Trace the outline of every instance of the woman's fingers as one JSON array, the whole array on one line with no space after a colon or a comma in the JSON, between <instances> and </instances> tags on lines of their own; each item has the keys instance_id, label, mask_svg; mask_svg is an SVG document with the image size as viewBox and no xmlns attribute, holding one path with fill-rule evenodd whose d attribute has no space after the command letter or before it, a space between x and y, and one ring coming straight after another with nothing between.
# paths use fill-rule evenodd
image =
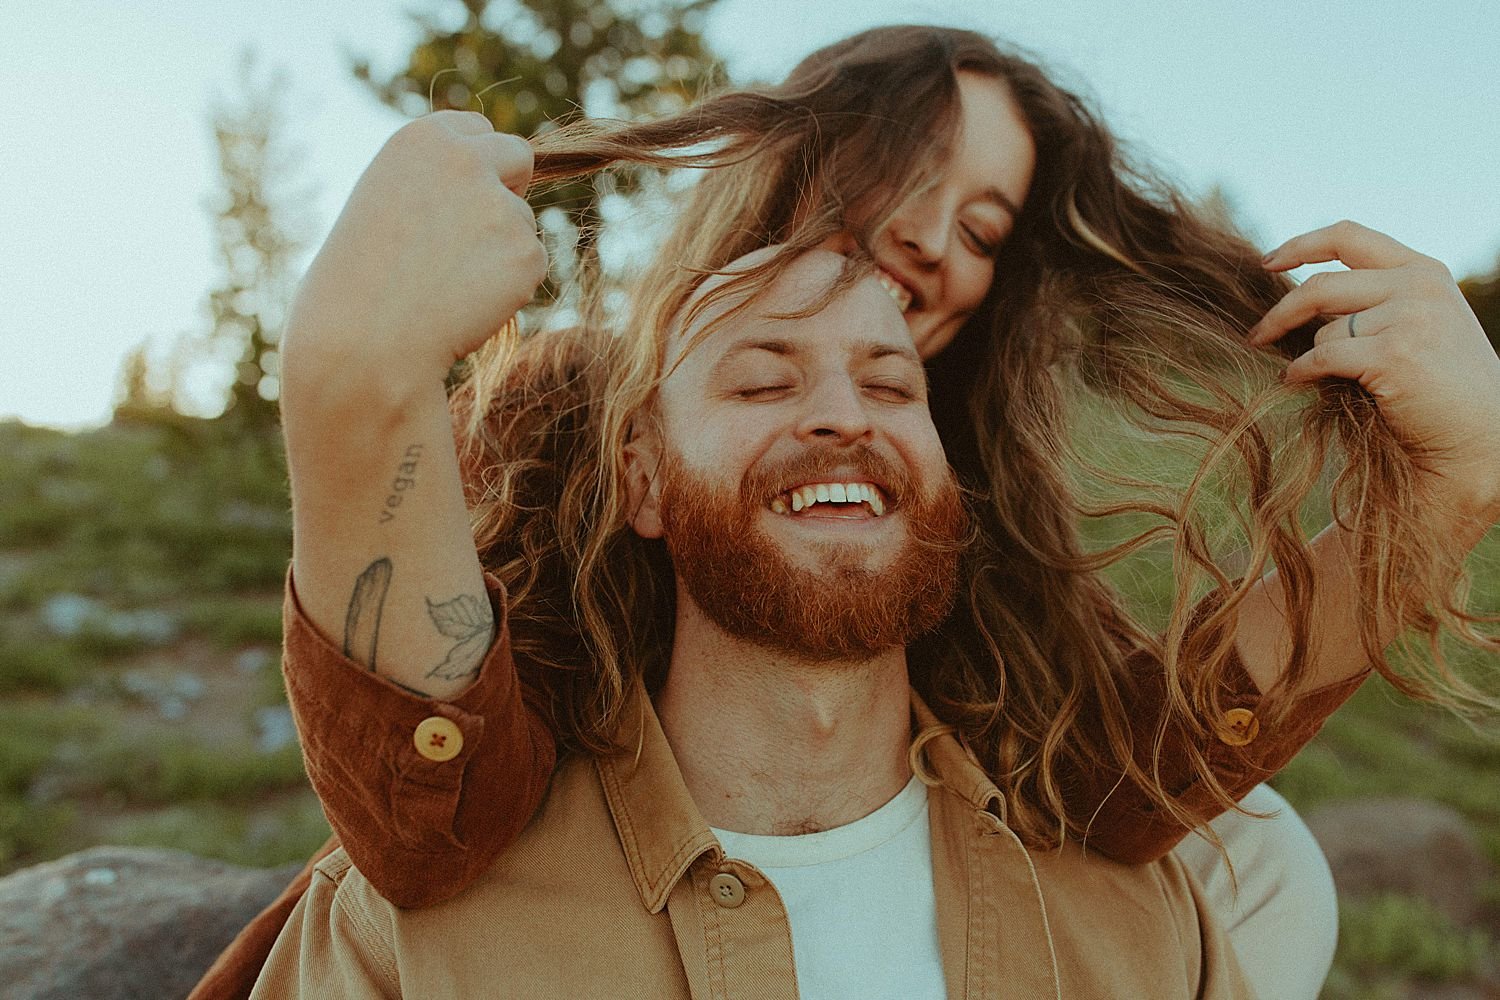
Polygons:
<instances>
[{"instance_id":1,"label":"woman's fingers","mask_svg":"<svg viewBox=\"0 0 1500 1000\"><path fill-rule=\"evenodd\" d=\"M1319 331L1319 337L1328 336L1309 351L1293 359L1282 376L1288 382L1312 382L1325 378L1349 378L1368 386L1371 376L1379 367L1376 344L1366 337L1350 337L1347 329L1341 337L1334 328L1348 326L1341 318Z\"/></svg>"},{"instance_id":2,"label":"woman's fingers","mask_svg":"<svg viewBox=\"0 0 1500 1000\"><path fill-rule=\"evenodd\" d=\"M1334 341L1375 337L1398 325L1399 319L1395 308L1383 304L1368 309L1354 311L1334 318L1319 328L1314 337L1314 345Z\"/></svg>"},{"instance_id":3,"label":"woman's fingers","mask_svg":"<svg viewBox=\"0 0 1500 1000\"><path fill-rule=\"evenodd\" d=\"M477 112L455 109L442 109L422 117L435 123L440 124L454 132L466 135L476 135L495 132L493 123L484 115Z\"/></svg>"},{"instance_id":4,"label":"woman's fingers","mask_svg":"<svg viewBox=\"0 0 1500 1000\"><path fill-rule=\"evenodd\" d=\"M471 146L484 161L491 166L503 184L514 193L524 196L532 175L534 160L531 144L522 137L503 132L497 132L488 118L478 112L445 109L428 114L417 121L426 123L428 128L440 128Z\"/></svg>"},{"instance_id":5,"label":"woman's fingers","mask_svg":"<svg viewBox=\"0 0 1500 1000\"><path fill-rule=\"evenodd\" d=\"M1285 381L1304 382L1330 377L1347 378L1367 383L1372 373L1388 362L1373 339L1396 325L1395 310L1388 306L1379 306L1341 316L1321 327L1315 335L1313 348L1290 362L1284 373ZM1354 334L1350 335L1352 317Z\"/></svg>"},{"instance_id":6,"label":"woman's fingers","mask_svg":"<svg viewBox=\"0 0 1500 1000\"><path fill-rule=\"evenodd\" d=\"M1288 382L1308 384L1331 377L1358 381L1374 400L1388 426L1422 458L1423 483L1430 496L1455 509L1481 511L1486 518L1500 511L1500 359L1445 265L1367 227L1345 222L1294 238L1267 256L1265 266L1273 272L1311 263L1339 260L1352 270L1317 274L1283 297L1251 331L1251 343L1264 344L1317 317L1326 317L1309 350L1290 361L1283 375Z\"/></svg>"},{"instance_id":7,"label":"woman's fingers","mask_svg":"<svg viewBox=\"0 0 1500 1000\"><path fill-rule=\"evenodd\" d=\"M534 165L534 155L532 147L525 139L508 133L492 132L491 134L477 136L478 140L489 146L501 181L514 193L524 197L529 187Z\"/></svg>"},{"instance_id":8,"label":"woman's fingers","mask_svg":"<svg viewBox=\"0 0 1500 1000\"><path fill-rule=\"evenodd\" d=\"M1272 271L1283 271L1307 264L1339 260L1351 268L1392 268L1427 258L1389 236L1347 220L1291 238L1263 258L1263 266Z\"/></svg>"},{"instance_id":9,"label":"woman's fingers","mask_svg":"<svg viewBox=\"0 0 1500 1000\"><path fill-rule=\"evenodd\" d=\"M1343 315L1370 308L1386 301L1396 290L1398 280L1394 272L1378 270L1320 272L1313 275L1281 299L1248 333L1249 343L1256 346L1273 341L1319 316Z\"/></svg>"}]
</instances>

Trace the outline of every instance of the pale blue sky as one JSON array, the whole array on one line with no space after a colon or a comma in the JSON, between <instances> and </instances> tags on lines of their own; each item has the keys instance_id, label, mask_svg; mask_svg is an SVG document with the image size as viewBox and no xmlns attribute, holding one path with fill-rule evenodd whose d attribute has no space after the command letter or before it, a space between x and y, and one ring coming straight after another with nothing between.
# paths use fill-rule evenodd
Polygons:
<instances>
[{"instance_id":1,"label":"pale blue sky","mask_svg":"<svg viewBox=\"0 0 1500 1000\"><path fill-rule=\"evenodd\" d=\"M47 0L0 5L0 414L63 428L96 425L107 420L122 358L136 344L207 327L207 292L217 279L209 199L218 181L208 117L214 95L234 96L236 54L248 44L290 76L290 141L302 148L300 183L318 187L304 267L365 165L404 118L370 98L346 71L342 52L352 49L388 69L405 57L415 33L403 11L428 9L441 18L461 9L455 0L246 0L230 5L172 0L145 3ZM1449 0L1424 7L1394 0L1330 3L1069 0L823 3L806 0L723 0L708 21L708 37L736 80L777 77L810 49L872 24L914 20L956 24L1008 38L1038 53L1069 84L1090 94L1115 128L1193 192L1217 183L1226 188L1253 234L1267 245L1345 216L1365 222L1445 261L1459 276L1491 270L1500 249L1500 7L1489 0Z\"/></svg>"}]
</instances>

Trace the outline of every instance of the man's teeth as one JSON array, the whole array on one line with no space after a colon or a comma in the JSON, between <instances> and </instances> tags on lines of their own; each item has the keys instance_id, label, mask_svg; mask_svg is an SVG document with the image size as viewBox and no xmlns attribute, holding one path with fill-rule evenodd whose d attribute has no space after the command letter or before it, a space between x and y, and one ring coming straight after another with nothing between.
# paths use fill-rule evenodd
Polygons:
<instances>
[{"instance_id":1,"label":"man's teeth","mask_svg":"<svg viewBox=\"0 0 1500 1000\"><path fill-rule=\"evenodd\" d=\"M906 288L883 271L877 269L876 274L879 281L895 302L903 313L907 310L912 300L912 295Z\"/></svg>"},{"instance_id":2,"label":"man's teeth","mask_svg":"<svg viewBox=\"0 0 1500 1000\"><path fill-rule=\"evenodd\" d=\"M791 490L783 497L777 497L770 503L770 509L777 514L802 511L818 503L866 503L876 517L883 516L885 509L884 499L877 488L867 483L827 483L808 485Z\"/></svg>"}]
</instances>

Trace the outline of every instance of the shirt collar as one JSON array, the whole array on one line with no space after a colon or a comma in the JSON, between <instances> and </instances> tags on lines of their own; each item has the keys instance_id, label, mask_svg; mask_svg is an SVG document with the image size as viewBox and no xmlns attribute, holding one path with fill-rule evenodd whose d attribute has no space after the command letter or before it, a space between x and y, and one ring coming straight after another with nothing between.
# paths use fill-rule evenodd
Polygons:
<instances>
[{"instance_id":1,"label":"shirt collar","mask_svg":"<svg viewBox=\"0 0 1500 1000\"><path fill-rule=\"evenodd\" d=\"M991 811L1004 823L1007 817L1005 797L971 753L956 740L954 727L940 721L915 690L910 690L914 727L914 767L924 761L929 774L945 788L957 795L975 809Z\"/></svg>"},{"instance_id":2,"label":"shirt collar","mask_svg":"<svg viewBox=\"0 0 1500 1000\"><path fill-rule=\"evenodd\" d=\"M644 906L653 914L662 911L675 885L698 858L709 853L722 858L722 849L690 795L650 699L639 688L623 712L618 744L635 750L596 758L595 764L627 863ZM992 811L1005 822L1005 801L1000 791L954 737L952 727L942 724L914 690L910 691L917 759L929 776L976 809Z\"/></svg>"},{"instance_id":3,"label":"shirt collar","mask_svg":"<svg viewBox=\"0 0 1500 1000\"><path fill-rule=\"evenodd\" d=\"M690 795L651 702L639 685L624 709L616 744L636 750L596 758L596 767L633 880L647 909L653 914L662 911L674 886L695 860L705 853L722 851Z\"/></svg>"}]
</instances>

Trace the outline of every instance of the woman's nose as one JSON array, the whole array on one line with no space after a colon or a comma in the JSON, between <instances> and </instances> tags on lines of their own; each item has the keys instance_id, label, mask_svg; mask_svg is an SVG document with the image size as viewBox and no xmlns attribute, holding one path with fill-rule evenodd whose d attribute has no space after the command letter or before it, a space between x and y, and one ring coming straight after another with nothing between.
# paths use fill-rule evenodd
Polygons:
<instances>
[{"instance_id":1,"label":"woman's nose","mask_svg":"<svg viewBox=\"0 0 1500 1000\"><path fill-rule=\"evenodd\" d=\"M898 247L925 265L939 263L946 252L948 235L950 228L933 194L912 196L898 211L891 221L889 229L892 240Z\"/></svg>"}]
</instances>

